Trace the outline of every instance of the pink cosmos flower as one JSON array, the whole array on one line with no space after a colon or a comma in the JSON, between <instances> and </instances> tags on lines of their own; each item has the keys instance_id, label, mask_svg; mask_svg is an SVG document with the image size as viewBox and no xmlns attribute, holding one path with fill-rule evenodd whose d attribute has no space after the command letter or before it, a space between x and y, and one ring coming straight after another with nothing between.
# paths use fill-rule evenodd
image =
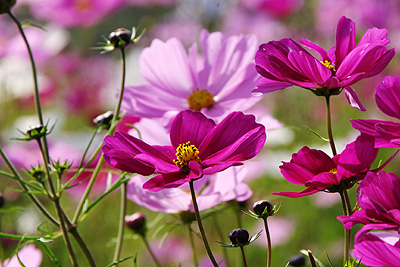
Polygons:
<instances>
[{"instance_id":1,"label":"pink cosmos flower","mask_svg":"<svg viewBox=\"0 0 400 267\"><path fill-rule=\"evenodd\" d=\"M27 267L40 267L42 260L42 254L40 250L35 248L34 244L30 244L25 246L20 250L18 252L18 258L16 255L14 256L10 259L5 260L3 264L0 263L0 267L18 267L22 266L20 262L20 261Z\"/></svg>"},{"instance_id":2,"label":"pink cosmos flower","mask_svg":"<svg viewBox=\"0 0 400 267\"><path fill-rule=\"evenodd\" d=\"M118 132L113 136L106 136L103 149L105 160L111 165L122 170L144 175L157 174L144 184L142 188L157 191L166 188L175 188L187 182L198 179L205 175L213 174L224 170L232 166L242 165L242 161L252 158L261 151L266 139L265 129L263 125L256 123L254 115L245 115L240 112L234 112L230 114L217 125L213 120L207 118L200 112L187 110L179 113L172 122L170 132L171 146L151 146L134 137L124 133Z\"/></svg>"},{"instance_id":3,"label":"pink cosmos flower","mask_svg":"<svg viewBox=\"0 0 400 267\"><path fill-rule=\"evenodd\" d=\"M342 153L337 155L332 158L321 150L311 149L305 146L296 153L293 154L290 162L285 162L280 166L281 174L290 182L304 185L308 188L301 192L281 192L272 194L296 198L316 193L320 191L333 192L339 192L345 188L350 188L354 183L362 180L371 166L377 155L378 150L374 148L373 139L369 137L361 135L353 142L347 145L345 149Z\"/></svg>"},{"instance_id":4,"label":"pink cosmos flower","mask_svg":"<svg viewBox=\"0 0 400 267\"><path fill-rule=\"evenodd\" d=\"M237 110L246 110L261 98L251 97L251 90L255 85L258 78L254 68L253 57L256 50L257 41L254 35L225 37L221 32L209 33L203 29L200 36L200 47L202 54L197 53L199 49L196 43L191 46L187 54L181 42L174 38L164 42L157 39L152 42L151 46L143 50L140 57L141 71L146 83L140 86L131 86L126 88L122 107L128 115L135 115L148 118L160 118L164 116L171 118L180 111L189 109L199 111L213 118L222 118L231 112Z\"/></svg>"},{"instance_id":5,"label":"pink cosmos flower","mask_svg":"<svg viewBox=\"0 0 400 267\"><path fill-rule=\"evenodd\" d=\"M251 197L252 191L244 181L245 175L247 174L245 166L238 166L213 175L206 175L194 185L199 208L200 211L209 209L224 201L232 201L230 200L244 201ZM179 213L185 211L189 211L193 212L193 206L190 194L188 194L189 188L184 185L178 188L171 188L160 191L154 192L142 189L143 184L147 181L147 178L140 176L136 176L128 182L127 193L127 197L136 204L156 212L171 213Z\"/></svg>"},{"instance_id":6,"label":"pink cosmos flower","mask_svg":"<svg viewBox=\"0 0 400 267\"><path fill-rule=\"evenodd\" d=\"M272 15L279 18L287 17L291 15L300 9L304 5L304 0L285 0L281 1L269 0L257 0L249 1L243 0L239 2L247 8L259 12L264 12Z\"/></svg>"},{"instance_id":7,"label":"pink cosmos flower","mask_svg":"<svg viewBox=\"0 0 400 267\"><path fill-rule=\"evenodd\" d=\"M400 147L400 122L396 122L370 119L356 119L350 121L353 127L363 133L375 137L375 147ZM400 77L396 77L386 76L383 80L377 87L375 97L377 105L382 112L397 119L400 119Z\"/></svg>"},{"instance_id":8,"label":"pink cosmos flower","mask_svg":"<svg viewBox=\"0 0 400 267\"><path fill-rule=\"evenodd\" d=\"M55 0L49 1L43 0L39 0L31 3L31 12L35 17L56 23L64 27L69 28L78 26L85 27L90 27L100 22L106 16L122 7L126 0L110 0L106 1L100 0Z\"/></svg>"},{"instance_id":9,"label":"pink cosmos flower","mask_svg":"<svg viewBox=\"0 0 400 267\"><path fill-rule=\"evenodd\" d=\"M355 257L360 260L363 265L372 266L377 266L398 267L400 260L400 237L398 233L392 232L363 232L361 235L357 234L355 239L354 252Z\"/></svg>"},{"instance_id":10,"label":"pink cosmos flower","mask_svg":"<svg viewBox=\"0 0 400 267\"><path fill-rule=\"evenodd\" d=\"M366 31L356 46L355 41L355 25L353 21L343 16L338 22L336 40L336 45L327 51L315 44L305 39L300 40L299 42L320 54L321 60L317 59L296 42L289 38L262 44L256 54L255 60L258 73L264 77L258 82L257 87L252 92L267 93L286 88L293 85L309 89L317 95L329 96L339 94L343 89L349 102L354 107L365 110L356 95L354 90L350 86L358 81L378 74L385 68L393 57L395 52L393 48L389 50L385 47L390 44L390 40L386 38L387 32L385 29L381 29L373 28Z\"/></svg>"}]
</instances>

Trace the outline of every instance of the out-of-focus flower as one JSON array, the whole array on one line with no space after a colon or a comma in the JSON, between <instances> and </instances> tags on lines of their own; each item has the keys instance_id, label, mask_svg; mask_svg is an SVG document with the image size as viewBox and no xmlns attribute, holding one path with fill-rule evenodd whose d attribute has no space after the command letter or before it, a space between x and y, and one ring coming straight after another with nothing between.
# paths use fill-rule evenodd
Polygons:
<instances>
[{"instance_id":1,"label":"out-of-focus flower","mask_svg":"<svg viewBox=\"0 0 400 267\"><path fill-rule=\"evenodd\" d=\"M251 197L252 193L251 189L244 182L246 171L246 165L230 168L224 171L210 176L206 175L201 180L194 184L199 210L201 211L209 209L224 201L232 201L230 200L244 201ZM188 187L184 185L178 188L172 188L166 189L156 192L141 189L147 178L141 176L136 176L128 182L127 193L127 197L136 204L156 212L171 213L178 213L186 211L194 212L191 198Z\"/></svg>"},{"instance_id":2,"label":"out-of-focus flower","mask_svg":"<svg viewBox=\"0 0 400 267\"><path fill-rule=\"evenodd\" d=\"M41 0L30 3L32 14L37 18L56 23L64 27L68 28L80 26L81 27L89 27L98 23L108 15L116 11L123 6L126 0L111 0L107 1L99 0L55 0L51 1Z\"/></svg>"},{"instance_id":3,"label":"out-of-focus flower","mask_svg":"<svg viewBox=\"0 0 400 267\"><path fill-rule=\"evenodd\" d=\"M256 54L256 69L263 78L258 82L257 87L252 92L267 93L286 88L294 85L305 88L320 96L327 96L340 94L344 90L349 103L354 107L365 110L354 91L350 86L362 79L377 75L386 67L394 55L394 49L387 50L386 46L390 44L390 40L386 38L387 33L386 29L369 28L356 46L355 41L355 22L343 16L338 22L336 40L336 45L328 51L304 38L298 42L321 54L321 60L317 59L296 42L289 38L262 44Z\"/></svg>"},{"instance_id":4,"label":"out-of-focus flower","mask_svg":"<svg viewBox=\"0 0 400 267\"><path fill-rule=\"evenodd\" d=\"M399 245L400 237L398 233L394 232L363 232L361 235L357 234L355 238L354 253L355 257L360 260L363 265L372 266L380 266L395 267L399 265L400 257L400 249Z\"/></svg>"},{"instance_id":5,"label":"out-of-focus flower","mask_svg":"<svg viewBox=\"0 0 400 267\"><path fill-rule=\"evenodd\" d=\"M154 191L158 191L165 188L174 188L201 177L222 171L232 166L242 165L242 161L252 158L260 152L266 140L265 127L255 122L255 117L251 115L245 115L240 112L234 112L230 114L217 125L211 119L207 119L201 112L187 110L179 113L172 122L170 134L171 146L151 146L136 138L126 134L118 132L113 136L106 136L103 148L106 161L117 168L136 173L141 173L145 169L154 166L156 175L146 182L142 187ZM138 167L132 169L132 164ZM142 168L139 163L147 167Z\"/></svg>"},{"instance_id":6,"label":"out-of-focus flower","mask_svg":"<svg viewBox=\"0 0 400 267\"><path fill-rule=\"evenodd\" d=\"M243 0L240 1L243 6L251 10L258 12L264 12L279 18L287 17L300 9L304 3L304 0L285 0L281 1L269 0L259 0L249 1Z\"/></svg>"},{"instance_id":7,"label":"out-of-focus flower","mask_svg":"<svg viewBox=\"0 0 400 267\"><path fill-rule=\"evenodd\" d=\"M400 147L400 123L398 122L369 119L355 119L350 121L353 127L363 133L371 136L375 138L375 147ZM377 87L375 97L377 105L382 112L397 119L400 119L400 101L399 97L400 93L400 77L396 77L387 76L383 80Z\"/></svg>"},{"instance_id":8,"label":"out-of-focus flower","mask_svg":"<svg viewBox=\"0 0 400 267\"><path fill-rule=\"evenodd\" d=\"M204 29L200 35L200 47L203 55L199 55L197 44L193 44L187 53L179 40L173 38L164 43L157 39L153 41L151 46L143 50L140 60L142 74L147 83L140 86L131 86L126 88L122 107L128 115L135 115L150 118L154 118L166 116L170 119L180 111L189 109L199 111L213 118L221 118L236 110L246 110L261 98L251 97L251 90L255 85L258 78L254 68L253 58L256 50L256 39L254 35L242 36L244 35L226 37L220 32L209 33Z\"/></svg>"},{"instance_id":9,"label":"out-of-focus flower","mask_svg":"<svg viewBox=\"0 0 400 267\"><path fill-rule=\"evenodd\" d=\"M42 254L40 250L35 248L34 244L25 245L22 249L17 252L18 256L16 255L11 258L4 261L2 265L0 262L0 267L20 267L21 265L20 261L27 267L40 267L42 260Z\"/></svg>"},{"instance_id":10,"label":"out-of-focus flower","mask_svg":"<svg viewBox=\"0 0 400 267\"><path fill-rule=\"evenodd\" d=\"M354 183L362 180L371 166L377 155L378 150L374 148L373 139L367 136L360 135L354 142L347 145L345 149L342 153L337 155L332 158L320 150L312 149L304 147L297 152L293 154L290 162L285 162L280 166L281 174L291 183L304 185L308 188L301 192L281 192L272 194L290 197L300 197L316 193L320 191L333 192L340 192L346 188L350 188Z\"/></svg>"},{"instance_id":11,"label":"out-of-focus flower","mask_svg":"<svg viewBox=\"0 0 400 267\"><path fill-rule=\"evenodd\" d=\"M346 229L350 229L354 225L358 223L365 225L360 231L364 232L372 229L391 230L400 230L400 178L394 174L381 171L377 174L369 171L364 180L360 184L357 190L357 201L361 209L348 216L340 216L338 218L343 224Z\"/></svg>"},{"instance_id":12,"label":"out-of-focus flower","mask_svg":"<svg viewBox=\"0 0 400 267\"><path fill-rule=\"evenodd\" d=\"M172 6L176 4L177 2L177 0L127 0L127 5L137 6L144 7L150 7L158 5L163 6Z\"/></svg>"}]
</instances>

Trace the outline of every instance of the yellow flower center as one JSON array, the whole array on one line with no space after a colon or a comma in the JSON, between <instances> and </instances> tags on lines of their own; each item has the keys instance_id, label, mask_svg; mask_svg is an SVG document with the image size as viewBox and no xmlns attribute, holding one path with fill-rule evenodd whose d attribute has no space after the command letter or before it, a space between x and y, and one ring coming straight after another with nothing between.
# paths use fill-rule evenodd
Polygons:
<instances>
[{"instance_id":1,"label":"yellow flower center","mask_svg":"<svg viewBox=\"0 0 400 267\"><path fill-rule=\"evenodd\" d=\"M210 92L204 89L202 90L197 90L187 98L190 110L200 111L203 108L209 108L213 106L214 105L214 101L213 96Z\"/></svg>"},{"instance_id":2,"label":"yellow flower center","mask_svg":"<svg viewBox=\"0 0 400 267\"><path fill-rule=\"evenodd\" d=\"M328 60L323 60L325 61L320 61L321 63L322 64L333 72L331 73L334 73L336 71L333 64Z\"/></svg>"},{"instance_id":3,"label":"yellow flower center","mask_svg":"<svg viewBox=\"0 0 400 267\"><path fill-rule=\"evenodd\" d=\"M337 172L337 169L335 168L332 169L328 172L330 172L334 174L338 173Z\"/></svg>"},{"instance_id":4,"label":"yellow flower center","mask_svg":"<svg viewBox=\"0 0 400 267\"><path fill-rule=\"evenodd\" d=\"M176 152L176 157L177 157L174 161L175 165L179 167L184 169L187 168L190 161L197 161L199 164L201 161L199 157L198 158L199 151L196 147L196 146L190 144L190 141L186 142L188 143L181 144L177 147Z\"/></svg>"},{"instance_id":5,"label":"yellow flower center","mask_svg":"<svg viewBox=\"0 0 400 267\"><path fill-rule=\"evenodd\" d=\"M80 11L86 11L90 9L91 5L91 4L90 0L77 0L75 3L76 8Z\"/></svg>"}]
</instances>

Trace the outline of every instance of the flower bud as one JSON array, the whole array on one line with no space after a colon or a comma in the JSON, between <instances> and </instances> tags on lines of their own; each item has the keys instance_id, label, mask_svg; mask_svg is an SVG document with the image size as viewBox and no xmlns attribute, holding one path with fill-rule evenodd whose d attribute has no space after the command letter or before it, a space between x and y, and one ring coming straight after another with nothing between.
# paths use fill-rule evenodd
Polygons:
<instances>
[{"instance_id":1,"label":"flower bud","mask_svg":"<svg viewBox=\"0 0 400 267\"><path fill-rule=\"evenodd\" d=\"M135 214L129 216L125 216L125 225L136 233L139 234L144 235L146 230L146 218L143 214L138 212L139 213L133 213Z\"/></svg>"},{"instance_id":2,"label":"flower bud","mask_svg":"<svg viewBox=\"0 0 400 267\"><path fill-rule=\"evenodd\" d=\"M111 122L114 116L114 114L112 111L108 111L100 115L93 119L93 123L94 123L99 126L103 126L104 128L109 129L111 125Z\"/></svg>"},{"instance_id":3,"label":"flower bud","mask_svg":"<svg viewBox=\"0 0 400 267\"><path fill-rule=\"evenodd\" d=\"M33 166L32 165L30 170L27 170L28 174L37 181L41 183L43 183L45 180L45 174L44 167L39 164L39 165L35 167Z\"/></svg>"},{"instance_id":4,"label":"flower bud","mask_svg":"<svg viewBox=\"0 0 400 267\"><path fill-rule=\"evenodd\" d=\"M263 215L264 211L266 211L266 216L270 215L273 210L274 206L271 202L265 200L262 200L255 202L252 207L255 214L261 216Z\"/></svg>"},{"instance_id":5,"label":"flower bud","mask_svg":"<svg viewBox=\"0 0 400 267\"><path fill-rule=\"evenodd\" d=\"M120 28L110 33L108 37L109 42L116 48L125 47L131 42L131 31L128 30L123 28Z\"/></svg>"},{"instance_id":6,"label":"flower bud","mask_svg":"<svg viewBox=\"0 0 400 267\"><path fill-rule=\"evenodd\" d=\"M288 266L293 267L302 267L306 265L306 257L302 254L300 254L293 257L289 260Z\"/></svg>"},{"instance_id":7,"label":"flower bud","mask_svg":"<svg viewBox=\"0 0 400 267\"><path fill-rule=\"evenodd\" d=\"M6 13L10 11L13 6L15 5L16 1L17 0L0 0L0 14Z\"/></svg>"},{"instance_id":8,"label":"flower bud","mask_svg":"<svg viewBox=\"0 0 400 267\"><path fill-rule=\"evenodd\" d=\"M243 245L249 243L249 240L250 236L247 230L242 228L238 228L240 229L236 229L231 232L228 237L233 245Z\"/></svg>"},{"instance_id":9,"label":"flower bud","mask_svg":"<svg viewBox=\"0 0 400 267\"><path fill-rule=\"evenodd\" d=\"M179 214L180 217L182 222L185 224L189 224L197 220L196 219L195 213L188 211L181 211Z\"/></svg>"},{"instance_id":10,"label":"flower bud","mask_svg":"<svg viewBox=\"0 0 400 267\"><path fill-rule=\"evenodd\" d=\"M5 199L2 193L0 193L0 207L1 209L4 205Z\"/></svg>"},{"instance_id":11,"label":"flower bud","mask_svg":"<svg viewBox=\"0 0 400 267\"><path fill-rule=\"evenodd\" d=\"M52 162L52 166L53 168L59 176L60 177L62 176L64 172L68 170L71 166L71 164L69 164L67 160L61 163L58 159L56 162Z\"/></svg>"}]
</instances>

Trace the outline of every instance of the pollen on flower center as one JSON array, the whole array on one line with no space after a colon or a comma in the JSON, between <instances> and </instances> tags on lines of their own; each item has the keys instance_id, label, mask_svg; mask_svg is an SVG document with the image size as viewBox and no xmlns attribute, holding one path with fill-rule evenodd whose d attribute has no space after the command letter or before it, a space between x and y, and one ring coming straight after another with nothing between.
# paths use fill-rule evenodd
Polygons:
<instances>
[{"instance_id":1,"label":"pollen on flower center","mask_svg":"<svg viewBox=\"0 0 400 267\"><path fill-rule=\"evenodd\" d=\"M329 69L334 73L336 71L333 64L328 60L323 60L325 61L320 61L321 63L322 64Z\"/></svg>"},{"instance_id":2,"label":"pollen on flower center","mask_svg":"<svg viewBox=\"0 0 400 267\"><path fill-rule=\"evenodd\" d=\"M332 169L328 172L330 172L334 174L338 173L337 172L337 169L335 168Z\"/></svg>"},{"instance_id":3,"label":"pollen on flower center","mask_svg":"<svg viewBox=\"0 0 400 267\"><path fill-rule=\"evenodd\" d=\"M187 142L179 145L176 150L176 157L177 157L174 161L174 162L178 167L182 168L186 168L188 165L190 161L197 161L199 164L201 161L199 157L198 158L199 151L196 147L196 146L190 144L190 141Z\"/></svg>"},{"instance_id":4,"label":"pollen on flower center","mask_svg":"<svg viewBox=\"0 0 400 267\"><path fill-rule=\"evenodd\" d=\"M190 110L200 111L203 108L209 108L213 106L214 105L214 101L213 96L210 92L204 89L202 90L197 90L187 98Z\"/></svg>"}]
</instances>

